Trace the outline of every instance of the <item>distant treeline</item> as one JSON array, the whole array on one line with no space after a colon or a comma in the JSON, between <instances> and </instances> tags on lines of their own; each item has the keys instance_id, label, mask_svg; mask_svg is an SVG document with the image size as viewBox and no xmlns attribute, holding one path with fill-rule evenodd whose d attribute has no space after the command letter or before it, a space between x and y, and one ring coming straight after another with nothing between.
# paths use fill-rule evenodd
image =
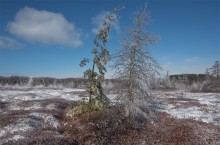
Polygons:
<instances>
[{"instance_id":1,"label":"distant treeline","mask_svg":"<svg viewBox=\"0 0 220 145\"><path fill-rule=\"evenodd\" d=\"M55 87L63 87L80 88L85 88L87 83L87 80L83 78L61 78L61 79L49 77L35 77L17 76L10 76L8 77L0 76L0 85L3 86L16 86L14 85L23 86L27 86L32 87L39 86L50 87L48 86ZM114 83L117 81L113 79L107 79L104 85L107 86L111 87L113 82Z\"/></svg>"},{"instance_id":2,"label":"distant treeline","mask_svg":"<svg viewBox=\"0 0 220 145\"><path fill-rule=\"evenodd\" d=\"M82 78L66 78L60 79L49 77L33 77L18 76L14 76L6 77L0 76L0 85L5 86L7 85L12 86L18 85L21 86L42 86L46 87L51 86L58 86L69 87L80 88L85 86L86 84L86 80Z\"/></svg>"},{"instance_id":3,"label":"distant treeline","mask_svg":"<svg viewBox=\"0 0 220 145\"><path fill-rule=\"evenodd\" d=\"M69 87L78 88L85 88L87 83L87 80L83 78L61 78L61 79L50 77L35 77L17 76L10 76L8 77L0 76L0 85L5 86L7 85L12 86L18 85L21 86L44 86L44 87L53 86ZM191 84L195 82L201 82L205 80L206 79L206 75L204 74L178 74L176 75L170 75L169 77L171 81L179 82L181 81L186 82L189 84ZM111 86L116 83L117 83L117 80L113 79L107 79L104 84L106 86Z\"/></svg>"},{"instance_id":4,"label":"distant treeline","mask_svg":"<svg viewBox=\"0 0 220 145\"><path fill-rule=\"evenodd\" d=\"M197 82L202 82L206 80L207 76L206 74L179 74L175 75L171 75L169 76L171 81L173 80L174 81L182 81L186 82L190 84Z\"/></svg>"}]
</instances>

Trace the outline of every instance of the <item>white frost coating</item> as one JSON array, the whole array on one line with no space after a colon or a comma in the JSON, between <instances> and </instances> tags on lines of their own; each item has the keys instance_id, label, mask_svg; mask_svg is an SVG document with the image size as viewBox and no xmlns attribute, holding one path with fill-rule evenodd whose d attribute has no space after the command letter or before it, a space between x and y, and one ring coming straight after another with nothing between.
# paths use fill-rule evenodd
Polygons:
<instances>
[{"instance_id":1,"label":"white frost coating","mask_svg":"<svg viewBox=\"0 0 220 145\"><path fill-rule=\"evenodd\" d=\"M178 118L191 118L193 119L202 121L208 123L213 122L213 118L211 114L207 114L202 111L198 110L201 108L197 107L191 107L187 108L176 108L164 111L171 115Z\"/></svg>"},{"instance_id":2,"label":"white frost coating","mask_svg":"<svg viewBox=\"0 0 220 145\"><path fill-rule=\"evenodd\" d=\"M19 104L22 102L15 102L9 105L9 107L10 110L35 110L42 109L42 107L40 103L39 102L35 102L31 104L28 104L28 106L23 106L23 104Z\"/></svg>"},{"instance_id":3,"label":"white frost coating","mask_svg":"<svg viewBox=\"0 0 220 145\"><path fill-rule=\"evenodd\" d=\"M11 140L15 140L16 141L20 139L24 139L24 136L18 135L14 135L11 139Z\"/></svg>"},{"instance_id":4,"label":"white frost coating","mask_svg":"<svg viewBox=\"0 0 220 145\"><path fill-rule=\"evenodd\" d=\"M64 87L63 92L67 93L74 92L85 92L87 90L83 89L73 89L69 88L65 88Z\"/></svg>"},{"instance_id":5,"label":"white frost coating","mask_svg":"<svg viewBox=\"0 0 220 145\"><path fill-rule=\"evenodd\" d=\"M186 93L185 98L189 98L193 99L198 100L200 104L207 105L208 105L209 108L213 108L213 106L215 106L219 103L215 103L220 101L220 93Z\"/></svg>"},{"instance_id":6,"label":"white frost coating","mask_svg":"<svg viewBox=\"0 0 220 145\"><path fill-rule=\"evenodd\" d=\"M4 102L23 101L40 100L51 99L62 98L68 100L78 101L82 98L79 98L70 94L70 93L79 92L83 92L86 90L82 89L78 89L64 88L60 89L44 88L33 88L30 90L28 90L28 91L23 88L23 90L21 91L16 90L10 91L12 90L6 90L0 91L0 100Z\"/></svg>"},{"instance_id":7,"label":"white frost coating","mask_svg":"<svg viewBox=\"0 0 220 145\"><path fill-rule=\"evenodd\" d=\"M185 93L184 99L185 98L194 99L199 101L200 104L213 105L215 104L211 103L217 101L217 99L218 95L214 93Z\"/></svg>"},{"instance_id":8,"label":"white frost coating","mask_svg":"<svg viewBox=\"0 0 220 145\"><path fill-rule=\"evenodd\" d=\"M117 100L117 94L110 94L106 96L111 100L111 101L113 104L117 102L119 102L119 100Z\"/></svg>"},{"instance_id":9,"label":"white frost coating","mask_svg":"<svg viewBox=\"0 0 220 145\"><path fill-rule=\"evenodd\" d=\"M159 111L166 112L171 115L178 118L193 118L193 119L202 121L208 123L212 123L215 125L220 125L220 98L220 94L218 93L194 93L186 92L180 93L176 92L176 100L175 104L166 99L170 96L174 95L174 92L164 92L158 91L154 93L154 94L164 102L162 106L165 108L161 109L158 109ZM197 100L199 104L194 107L190 107L186 108L185 103L189 104L195 101L190 101L193 100ZM182 100L182 98L190 99L190 100Z\"/></svg>"},{"instance_id":10,"label":"white frost coating","mask_svg":"<svg viewBox=\"0 0 220 145\"><path fill-rule=\"evenodd\" d=\"M41 92L39 92L40 95L42 92L43 97L45 94L46 96L49 95L54 96L58 96L62 94L61 90L55 90L49 89L51 90L44 90Z\"/></svg>"},{"instance_id":11,"label":"white frost coating","mask_svg":"<svg viewBox=\"0 0 220 145\"><path fill-rule=\"evenodd\" d=\"M21 96L18 95L12 99L16 100L27 101L32 100L36 100L36 97L31 95L19 95Z\"/></svg>"},{"instance_id":12,"label":"white frost coating","mask_svg":"<svg viewBox=\"0 0 220 145\"><path fill-rule=\"evenodd\" d=\"M167 106L167 110L169 110L175 107L173 104L167 104L166 108Z\"/></svg>"},{"instance_id":13,"label":"white frost coating","mask_svg":"<svg viewBox=\"0 0 220 145\"><path fill-rule=\"evenodd\" d=\"M200 104L209 105L213 105L215 104L210 101L213 101L209 99L211 98L197 98L197 100L198 100Z\"/></svg>"},{"instance_id":14,"label":"white frost coating","mask_svg":"<svg viewBox=\"0 0 220 145\"><path fill-rule=\"evenodd\" d=\"M153 92L153 95L155 95L159 97L160 98L166 98L164 99L171 98L176 98L183 95L183 92L181 91L169 91L168 93L163 91L157 91Z\"/></svg>"},{"instance_id":15,"label":"white frost coating","mask_svg":"<svg viewBox=\"0 0 220 145\"><path fill-rule=\"evenodd\" d=\"M55 104L48 104L45 108L49 110L53 110L57 108Z\"/></svg>"},{"instance_id":16,"label":"white frost coating","mask_svg":"<svg viewBox=\"0 0 220 145\"><path fill-rule=\"evenodd\" d=\"M66 100L75 101L81 101L82 99L82 97L70 95L71 94L64 94L66 95L62 95L59 97ZM84 98L85 98L85 97L84 96Z\"/></svg>"},{"instance_id":17,"label":"white frost coating","mask_svg":"<svg viewBox=\"0 0 220 145\"><path fill-rule=\"evenodd\" d=\"M24 107L24 110L35 110L42 109L42 107L40 103L38 102L36 102L33 104L30 105L32 106Z\"/></svg>"},{"instance_id":18,"label":"white frost coating","mask_svg":"<svg viewBox=\"0 0 220 145\"><path fill-rule=\"evenodd\" d=\"M37 118L43 119L45 123L49 124L50 125L55 128L57 128L59 124L59 122L56 118L51 115L46 114L42 113L32 112L34 113L30 113L29 116L33 116Z\"/></svg>"},{"instance_id":19,"label":"white frost coating","mask_svg":"<svg viewBox=\"0 0 220 145\"><path fill-rule=\"evenodd\" d=\"M8 96L12 96L25 93L24 91L12 90L14 91L8 90L5 91L5 90L1 91L0 92L0 96L4 97Z\"/></svg>"},{"instance_id":20,"label":"white frost coating","mask_svg":"<svg viewBox=\"0 0 220 145\"><path fill-rule=\"evenodd\" d=\"M33 79L34 78L30 77L27 84L27 87L32 87Z\"/></svg>"},{"instance_id":21,"label":"white frost coating","mask_svg":"<svg viewBox=\"0 0 220 145\"><path fill-rule=\"evenodd\" d=\"M16 123L10 124L11 125L5 127L2 129L1 129L0 133L0 137L2 137L8 134L8 133L12 134L18 132L25 132L33 130L35 127L40 126L40 122L32 119L26 118L22 119L20 119L15 122Z\"/></svg>"},{"instance_id":22,"label":"white frost coating","mask_svg":"<svg viewBox=\"0 0 220 145\"><path fill-rule=\"evenodd\" d=\"M10 109L8 110L20 110L21 108L18 104L20 103L13 103L11 104L10 104L8 108Z\"/></svg>"},{"instance_id":23,"label":"white frost coating","mask_svg":"<svg viewBox=\"0 0 220 145\"><path fill-rule=\"evenodd\" d=\"M16 141L21 139L25 139L25 137L20 135L15 135L12 137L1 140L0 141L0 145L4 143L7 143L9 141L14 141L12 140Z\"/></svg>"}]
</instances>

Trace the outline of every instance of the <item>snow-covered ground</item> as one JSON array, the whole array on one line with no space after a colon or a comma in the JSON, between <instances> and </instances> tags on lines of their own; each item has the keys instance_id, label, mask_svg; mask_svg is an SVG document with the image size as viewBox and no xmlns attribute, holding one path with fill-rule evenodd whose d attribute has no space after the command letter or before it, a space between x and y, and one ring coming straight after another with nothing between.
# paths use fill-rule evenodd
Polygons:
<instances>
[{"instance_id":1,"label":"snow-covered ground","mask_svg":"<svg viewBox=\"0 0 220 145\"><path fill-rule=\"evenodd\" d=\"M0 87L0 145L7 142L11 140L25 139L25 138L36 130L45 130L45 134L52 130L54 135L62 136L58 132L54 132L58 127L60 123L58 119L55 117L57 112L59 111L59 106L68 104L70 102L84 100L85 102L88 98L83 96L84 89L60 88L47 88L37 87L33 88L25 87L24 88L18 87Z\"/></svg>"},{"instance_id":2,"label":"snow-covered ground","mask_svg":"<svg viewBox=\"0 0 220 145\"><path fill-rule=\"evenodd\" d=\"M0 88L0 100L6 102L21 101L36 100L53 99L58 98L62 98L68 100L76 101L79 100L79 96L75 95L75 96L70 93L77 92L82 92L86 91L83 89L79 89L63 88L59 89L49 88L28 88L24 89L20 88L21 89L15 89L11 90L7 88Z\"/></svg>"},{"instance_id":3,"label":"snow-covered ground","mask_svg":"<svg viewBox=\"0 0 220 145\"><path fill-rule=\"evenodd\" d=\"M58 137L63 137L57 130L59 127L60 123L58 115L57 115L61 108L66 106L70 103L76 101L86 101L87 99L84 89L62 88L49 88L37 87L33 88L25 87L24 88L18 87L0 87L0 145L11 140L27 139L32 134L37 134L37 130L40 131L40 134L51 134ZM198 120L216 125L220 125L220 93L195 93L176 91L157 91L153 93L159 100L161 103L160 107L160 111L166 112L171 115L178 118L190 118ZM116 95L112 94L106 95L112 100L112 102L116 102Z\"/></svg>"},{"instance_id":4,"label":"snow-covered ground","mask_svg":"<svg viewBox=\"0 0 220 145\"><path fill-rule=\"evenodd\" d=\"M178 91L170 91L166 92L160 91L158 91L154 93L154 94L162 103L163 104L160 110L161 111L166 112L171 115L177 118L189 118L197 120L208 123L212 123L216 125L220 126L220 93L194 93Z\"/></svg>"}]
</instances>

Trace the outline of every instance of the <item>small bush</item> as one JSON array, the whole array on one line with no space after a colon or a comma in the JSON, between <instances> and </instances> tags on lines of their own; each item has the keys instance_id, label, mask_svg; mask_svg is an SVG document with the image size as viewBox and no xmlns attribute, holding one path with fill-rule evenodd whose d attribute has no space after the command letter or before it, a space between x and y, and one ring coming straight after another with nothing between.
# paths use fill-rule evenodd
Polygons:
<instances>
[{"instance_id":1,"label":"small bush","mask_svg":"<svg viewBox=\"0 0 220 145\"><path fill-rule=\"evenodd\" d=\"M72 117L76 117L85 113L93 111L97 111L102 109L107 106L107 103L105 101L98 99L94 99L89 103L84 103L70 109L68 114Z\"/></svg>"}]
</instances>

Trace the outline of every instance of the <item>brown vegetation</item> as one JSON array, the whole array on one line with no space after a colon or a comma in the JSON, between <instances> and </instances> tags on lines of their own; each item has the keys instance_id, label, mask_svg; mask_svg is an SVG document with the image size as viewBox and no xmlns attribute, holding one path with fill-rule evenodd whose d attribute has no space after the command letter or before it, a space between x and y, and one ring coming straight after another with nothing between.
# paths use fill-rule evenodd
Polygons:
<instances>
[{"instance_id":1,"label":"brown vegetation","mask_svg":"<svg viewBox=\"0 0 220 145\"><path fill-rule=\"evenodd\" d=\"M126 118L122 117L122 112L116 108L111 109L107 109L100 111L96 111L85 114L73 120L70 118L65 118L63 121L63 125L60 131L67 137L73 137L81 144L123 144L127 145L134 144L153 145L151 144L164 145L208 145L212 144L215 145L220 143L220 128L212 125L189 119L176 119L171 117L165 113L158 113L158 120L155 124L145 123L141 124L135 128L130 125Z\"/></svg>"}]
</instances>

